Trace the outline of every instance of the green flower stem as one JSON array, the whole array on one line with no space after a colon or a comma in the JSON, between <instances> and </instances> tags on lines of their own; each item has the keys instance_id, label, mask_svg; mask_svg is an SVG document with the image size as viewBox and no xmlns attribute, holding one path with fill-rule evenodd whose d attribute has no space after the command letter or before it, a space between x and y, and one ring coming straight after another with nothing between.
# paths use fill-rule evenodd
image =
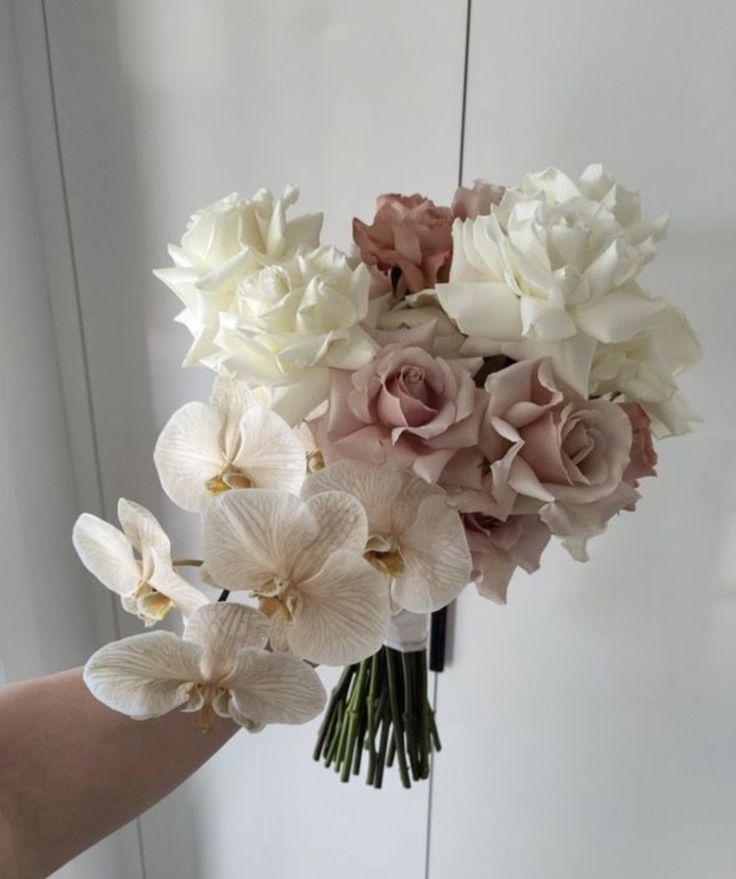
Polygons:
<instances>
[{"instance_id":1,"label":"green flower stem","mask_svg":"<svg viewBox=\"0 0 736 879\"><path fill-rule=\"evenodd\" d=\"M347 734L344 752L339 755L342 762L341 773L341 780L345 782L349 781L353 760L353 755L356 745L357 735L361 717L366 708L364 693L369 666L367 660L360 663L358 673L349 703L348 712ZM357 750L360 754L360 746Z\"/></svg>"},{"instance_id":2,"label":"green flower stem","mask_svg":"<svg viewBox=\"0 0 736 879\"><path fill-rule=\"evenodd\" d=\"M382 752L380 747L376 750L375 743L375 738L378 734L379 730L385 725L384 721L388 708L388 698L387 691L383 689L374 710L374 723L373 740L371 744L371 749L369 753L369 769L367 779L367 784L381 787L380 780L382 777L386 754L385 750L388 740L388 735L386 735L386 742Z\"/></svg>"},{"instance_id":3,"label":"green flower stem","mask_svg":"<svg viewBox=\"0 0 736 879\"><path fill-rule=\"evenodd\" d=\"M325 743L329 744L331 733L335 726L338 703L342 695L348 688L355 670L355 666L348 666L344 668L339 680L332 692L329 704L319 731L318 738L313 755L314 761L320 761Z\"/></svg>"},{"instance_id":4,"label":"green flower stem","mask_svg":"<svg viewBox=\"0 0 736 879\"><path fill-rule=\"evenodd\" d=\"M437 728L435 718L435 714L433 710L430 710L429 714L430 716L430 728L431 736L434 747L436 751L441 751L442 747Z\"/></svg>"},{"instance_id":5,"label":"green flower stem","mask_svg":"<svg viewBox=\"0 0 736 879\"><path fill-rule=\"evenodd\" d=\"M367 745L369 752L369 766L368 775L371 779L375 770L375 762L377 757L375 744L376 732L376 723L377 719L376 712L378 701L378 686L379 674L381 667L380 662L381 652L375 654L371 659L371 667L367 711ZM369 779L368 784L372 783Z\"/></svg>"},{"instance_id":6,"label":"green flower stem","mask_svg":"<svg viewBox=\"0 0 736 879\"><path fill-rule=\"evenodd\" d=\"M404 683L404 703L403 724L406 734L407 752L412 775L415 781L420 779L418 748L418 742L415 733L417 729L415 722L414 688L415 666L412 653L401 653Z\"/></svg>"},{"instance_id":7,"label":"green flower stem","mask_svg":"<svg viewBox=\"0 0 736 879\"><path fill-rule=\"evenodd\" d=\"M382 718L382 725L374 786L376 789L380 789L382 785L384 769L386 762L386 756L391 728L390 712L386 700L384 703L384 708Z\"/></svg>"},{"instance_id":8,"label":"green flower stem","mask_svg":"<svg viewBox=\"0 0 736 879\"><path fill-rule=\"evenodd\" d=\"M369 659L345 668L333 690L319 731L313 757L335 771L344 783L361 772L363 764L363 751L367 751L366 783L376 788L382 787L385 768L397 764L401 784L410 788L411 782L429 778L431 752L440 747L434 716L427 694L428 675L426 650L406 654L384 647Z\"/></svg>"},{"instance_id":9,"label":"green flower stem","mask_svg":"<svg viewBox=\"0 0 736 879\"><path fill-rule=\"evenodd\" d=\"M426 656L423 652L416 659L419 681L420 723L420 736L421 748L420 771L421 776L424 780L429 777L431 744L430 737L430 706L428 696L428 680Z\"/></svg>"},{"instance_id":10,"label":"green flower stem","mask_svg":"<svg viewBox=\"0 0 736 879\"><path fill-rule=\"evenodd\" d=\"M342 724L342 720L344 712L344 705L341 701L337 706L336 723L334 733L325 756L325 765L329 767L336 754L341 736Z\"/></svg>"},{"instance_id":11,"label":"green flower stem","mask_svg":"<svg viewBox=\"0 0 736 879\"><path fill-rule=\"evenodd\" d=\"M172 566L177 567L198 567L203 565L203 560L199 559L191 559L186 558L182 559L177 559L172 561Z\"/></svg>"},{"instance_id":12,"label":"green flower stem","mask_svg":"<svg viewBox=\"0 0 736 879\"><path fill-rule=\"evenodd\" d=\"M404 739L404 732L399 704L398 681L394 651L385 647L387 666L389 694L389 700L392 718L394 739L399 771L402 785L408 789L411 785L408 772Z\"/></svg>"}]
</instances>

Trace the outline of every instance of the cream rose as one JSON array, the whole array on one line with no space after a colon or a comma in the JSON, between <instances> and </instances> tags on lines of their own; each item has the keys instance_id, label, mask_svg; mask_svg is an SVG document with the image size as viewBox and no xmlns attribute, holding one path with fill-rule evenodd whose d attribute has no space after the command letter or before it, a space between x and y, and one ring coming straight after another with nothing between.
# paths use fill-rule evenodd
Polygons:
<instances>
[{"instance_id":1,"label":"cream rose","mask_svg":"<svg viewBox=\"0 0 736 879\"><path fill-rule=\"evenodd\" d=\"M236 286L242 278L272 264L291 258L299 247L314 248L318 246L323 214L304 215L287 222L286 210L297 201L299 192L295 186L288 186L280 199L275 199L269 190L261 189L250 199L243 199L234 193L196 212L191 218L179 245L169 245L168 252L175 265L154 272L184 303L185 309L177 319L191 331L194 341L184 365L192 365L215 353L214 337L219 327L219 314L231 305Z\"/></svg>"},{"instance_id":2,"label":"cream rose","mask_svg":"<svg viewBox=\"0 0 736 879\"><path fill-rule=\"evenodd\" d=\"M614 181L599 165L591 165L576 182L554 168L525 177L520 189L507 189L499 205L491 207L491 215L455 222L453 229L454 251L449 283L436 285L436 295L444 310L471 339L470 349L485 354L504 353L516 360L551 356L559 377L585 397L591 395L591 366L607 346L622 344L655 325L659 314L670 307L666 299L652 297L637 282L638 273L655 254L655 242L665 234L666 215L647 222L642 217L639 197Z\"/></svg>"},{"instance_id":3,"label":"cream rose","mask_svg":"<svg viewBox=\"0 0 736 879\"><path fill-rule=\"evenodd\" d=\"M345 254L332 247L321 247L309 252L299 252L290 260L269 266L242 279L235 289L231 306L220 315L220 326L214 340L218 352L206 360L208 364L250 383L272 388L270 405L292 424L296 424L327 398L330 368L356 370L372 359L377 346L360 325L367 313L371 279L367 266L360 264L354 269Z\"/></svg>"}]
</instances>

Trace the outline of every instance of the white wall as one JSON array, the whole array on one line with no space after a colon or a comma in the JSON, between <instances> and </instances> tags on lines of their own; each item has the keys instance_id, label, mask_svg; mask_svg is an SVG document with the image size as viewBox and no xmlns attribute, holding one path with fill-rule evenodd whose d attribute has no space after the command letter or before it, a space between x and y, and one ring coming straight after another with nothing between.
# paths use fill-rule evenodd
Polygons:
<instances>
[{"instance_id":1,"label":"white wall","mask_svg":"<svg viewBox=\"0 0 736 879\"><path fill-rule=\"evenodd\" d=\"M0 483L0 683L20 680L80 665L99 644L116 637L112 598L90 580L81 567L71 545L71 530L79 509L79 497L90 480L74 478L74 459L68 435L78 436L80 424L69 423L75 417L68 393L64 400L49 292L46 258L53 242L44 236L37 205L47 202L35 188L30 159L31 139L21 95L15 27L8 0L0 0L0 266ZM134 823L100 844L57 874L59 879L98 879L103 875L121 879L142 879L138 835ZM65 304L66 313L59 316L62 326L77 318L74 299ZM81 465L89 473L95 473L94 455L81 455ZM66 224L57 230L68 241ZM55 154L55 142L50 138L46 145ZM95 509L94 491L86 504ZM59 276L51 274L51 285L58 284ZM61 345L72 341L67 333Z\"/></svg>"},{"instance_id":2,"label":"white wall","mask_svg":"<svg viewBox=\"0 0 736 879\"><path fill-rule=\"evenodd\" d=\"M734 218L733 3L705 0L690 9L659 0L474 1L472 13L465 162L465 180L483 174L504 183L552 161L574 172L599 159L643 193L652 213L671 207L675 224L649 281L688 309L707 346L707 361L687 384L707 420L693 437L662 446L660 478L649 483L637 517L623 517L593 548L593 561L583 568L551 549L542 573L513 583L510 606L498 609L468 593L458 607L453 664L439 681L440 718L445 748L437 761L431 809L429 877L564 879L726 879L736 873L736 697L734 472L727 462L736 437L736 402L729 385L736 363L731 339ZM294 0L270 4L212 0L51 0L34 0L16 4L25 92L53 314L49 316L35 241L37 234L14 84L3 75L3 137L13 141L0 162L22 209L0 241L23 278L17 333L0 328L0 357L11 356L15 376L24 357L40 398L22 397L22 414L39 451L58 456L34 485L41 494L47 479L60 480L53 507L35 499L67 556L64 594L86 596L66 542L74 504L71 468L81 505L112 512L118 495L132 496L156 509L182 548L196 538L195 524L163 502L150 457L156 433L175 406L207 391L209 375L177 367L188 340L171 321L177 303L151 276L191 209L232 190L301 183L304 210L327 210L326 238L345 247L353 213L368 217L373 196L382 190L425 191L441 201L450 195L458 172L466 0L427 3ZM308 759L315 726L239 736L190 783L142 818L142 846L148 879L234 879L250 872L271 879L297 871L304 877L424 876L429 789L372 791L343 785ZM4 479L24 488L26 443L4 439L18 393L5 368L0 375ZM26 666L29 674L83 656L106 614L97 608L85 624L70 621L51 663ZM122 879L141 875L131 846L86 875L69 867L68 879L99 875ZM55 328L71 443L67 450L51 335ZM33 630L40 612L25 589L15 617ZM25 522L14 511L4 537ZM45 75L47 35L53 90ZM88 467L97 450L100 479ZM0 618L0 653L8 639Z\"/></svg>"},{"instance_id":3,"label":"white wall","mask_svg":"<svg viewBox=\"0 0 736 879\"><path fill-rule=\"evenodd\" d=\"M736 347L733 342L736 217L736 116L734 112L736 5L726 2L679 3L633 0L474 2L470 53L465 177L489 173L505 181L552 162L577 173L591 160L603 161L624 181L640 188L651 215L671 209L672 230L644 281L685 308L702 337L707 357L685 384L705 421L691 437L661 443L658 480L646 480L636 516L623 515L591 548L591 563L579 566L555 546L535 576L517 575L506 608L490 606L467 593L457 611L455 663L438 688L446 748L436 766L431 845L431 879L448 878L461 858L466 879L565 879L594 876L598 879L724 879L736 875L736 473L733 452L736 447Z\"/></svg>"},{"instance_id":4,"label":"white wall","mask_svg":"<svg viewBox=\"0 0 736 879\"><path fill-rule=\"evenodd\" d=\"M236 188L248 195L263 184L279 189L292 180L302 185L304 210L327 209L326 239L347 247L353 211L369 217L376 192L401 186L451 195L457 172L465 23L465 0L452 0L427 19L422 3L288 2L270 5L198 0L53 0L46 5L51 64L76 275L75 289L51 289L55 303L79 297L89 367L90 391L99 452L103 508L112 516L118 495L136 498L160 513L177 546L189 549L196 537L195 522L163 501L151 460L154 439L170 412L184 401L208 393L211 375L178 367L187 346L185 331L170 321L177 310L175 299L151 276L151 268L166 262L165 242L179 238L189 211ZM193 781L143 818L143 848L148 877L240 879L245 863L265 879L276 879L298 869L307 875L342 874L358 879L380 873L391 859L409 879L424 876L428 786L405 793L392 779L379 797L359 783L346 787L310 759L317 723L302 728L269 730L268 735L238 737ZM444 46L429 65L426 46ZM418 152L405 148L411 141L422 145Z\"/></svg>"}]
</instances>

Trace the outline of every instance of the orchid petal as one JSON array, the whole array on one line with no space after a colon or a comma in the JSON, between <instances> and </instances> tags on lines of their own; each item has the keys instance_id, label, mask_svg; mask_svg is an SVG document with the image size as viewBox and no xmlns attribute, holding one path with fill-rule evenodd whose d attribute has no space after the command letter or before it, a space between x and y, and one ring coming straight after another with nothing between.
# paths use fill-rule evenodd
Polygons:
<instances>
[{"instance_id":1,"label":"orchid petal","mask_svg":"<svg viewBox=\"0 0 736 879\"><path fill-rule=\"evenodd\" d=\"M331 665L340 665L358 662L376 652L383 643L390 617L388 588L382 575L367 562L353 552L341 550L332 554L321 570L311 578L299 584L297 604L292 625L288 628L287 635L290 647L296 654L309 661Z\"/></svg>"},{"instance_id":2,"label":"orchid petal","mask_svg":"<svg viewBox=\"0 0 736 879\"><path fill-rule=\"evenodd\" d=\"M321 712L326 702L326 693L317 673L308 665L293 655L281 653L271 653L251 648L239 651L233 672L222 684L230 690L232 697L231 715L239 724L245 720L259 727L267 723L300 724L309 721Z\"/></svg>"},{"instance_id":3,"label":"orchid petal","mask_svg":"<svg viewBox=\"0 0 736 879\"><path fill-rule=\"evenodd\" d=\"M148 555L151 550L155 550L162 559L169 559L171 550L170 541L157 519L150 511L136 502L120 498L118 504L118 518L125 534L133 545L141 554L143 562L144 574L150 573L145 570L149 563Z\"/></svg>"},{"instance_id":4,"label":"orchid petal","mask_svg":"<svg viewBox=\"0 0 736 879\"><path fill-rule=\"evenodd\" d=\"M378 468L361 461L346 460L336 462L310 476L304 483L302 495L309 498L326 491L337 491L346 492L356 498L366 510L370 532L389 532L391 525L392 509L403 485L403 478L400 472L384 468Z\"/></svg>"},{"instance_id":5,"label":"orchid petal","mask_svg":"<svg viewBox=\"0 0 736 879\"><path fill-rule=\"evenodd\" d=\"M255 608L239 604L209 603L195 611L187 622L183 636L184 640L196 643L203 647L201 670L204 677L209 680L217 679L231 672L237 650L251 647L264 648L268 640L270 624L266 616Z\"/></svg>"},{"instance_id":6,"label":"orchid petal","mask_svg":"<svg viewBox=\"0 0 736 879\"><path fill-rule=\"evenodd\" d=\"M368 523L366 513L360 501L351 494L341 491L326 491L306 499L305 506L318 524L320 531L318 539L320 553L322 560L338 549L354 550L360 555L364 552L368 539Z\"/></svg>"},{"instance_id":7,"label":"orchid petal","mask_svg":"<svg viewBox=\"0 0 736 879\"><path fill-rule=\"evenodd\" d=\"M160 631L147 634L136 635L104 646L90 657L84 668L84 681L94 697L110 708L139 720L163 715L186 702L192 683L200 680L199 665L201 648L191 643L184 642L171 633Z\"/></svg>"},{"instance_id":8,"label":"orchid petal","mask_svg":"<svg viewBox=\"0 0 736 879\"><path fill-rule=\"evenodd\" d=\"M176 572L169 561L161 558L154 549L151 553L153 568L152 573L148 579L148 583L159 593L169 599L184 617L187 617L208 603L206 596L198 589L190 584Z\"/></svg>"},{"instance_id":9,"label":"orchid petal","mask_svg":"<svg viewBox=\"0 0 736 879\"><path fill-rule=\"evenodd\" d=\"M154 452L154 460L163 489L176 505L191 512L199 512L206 509L211 497L206 483L221 471L226 463L220 440L222 428L222 414L215 409L199 402L191 402L174 413L160 434Z\"/></svg>"},{"instance_id":10,"label":"orchid petal","mask_svg":"<svg viewBox=\"0 0 736 879\"><path fill-rule=\"evenodd\" d=\"M236 468L244 473L256 487L281 489L295 493L299 493L306 471L306 455L305 450L298 438L281 417L264 407L257 406L242 415L240 422L240 448L232 463Z\"/></svg>"},{"instance_id":11,"label":"orchid petal","mask_svg":"<svg viewBox=\"0 0 736 879\"><path fill-rule=\"evenodd\" d=\"M204 557L209 574L222 588L258 590L276 577L283 578L288 577L292 563L319 535L319 527L313 517L306 514L303 502L292 494L266 489L232 490L217 498L209 505L204 518Z\"/></svg>"},{"instance_id":12,"label":"orchid petal","mask_svg":"<svg viewBox=\"0 0 736 879\"><path fill-rule=\"evenodd\" d=\"M472 564L462 521L458 513L450 507L443 496L431 496L421 501L412 526L401 536L400 551L405 567L404 572L394 582L392 592L393 600L404 609L417 613L427 613L443 607L455 598L470 581Z\"/></svg>"},{"instance_id":13,"label":"orchid petal","mask_svg":"<svg viewBox=\"0 0 736 879\"><path fill-rule=\"evenodd\" d=\"M121 531L103 520L89 513L83 513L76 521L73 532L73 544L84 566L110 590L120 595L125 595L134 589L141 576L140 566L134 556L130 542Z\"/></svg>"}]
</instances>

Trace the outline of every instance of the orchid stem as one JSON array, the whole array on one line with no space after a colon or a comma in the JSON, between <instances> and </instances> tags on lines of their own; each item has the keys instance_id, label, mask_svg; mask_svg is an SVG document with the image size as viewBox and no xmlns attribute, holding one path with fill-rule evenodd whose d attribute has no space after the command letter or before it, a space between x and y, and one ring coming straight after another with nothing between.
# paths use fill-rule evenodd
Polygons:
<instances>
[{"instance_id":1,"label":"orchid stem","mask_svg":"<svg viewBox=\"0 0 736 879\"><path fill-rule=\"evenodd\" d=\"M171 562L174 567L199 567L203 565L203 560L197 559L193 559L186 558L182 559L176 559Z\"/></svg>"}]
</instances>

